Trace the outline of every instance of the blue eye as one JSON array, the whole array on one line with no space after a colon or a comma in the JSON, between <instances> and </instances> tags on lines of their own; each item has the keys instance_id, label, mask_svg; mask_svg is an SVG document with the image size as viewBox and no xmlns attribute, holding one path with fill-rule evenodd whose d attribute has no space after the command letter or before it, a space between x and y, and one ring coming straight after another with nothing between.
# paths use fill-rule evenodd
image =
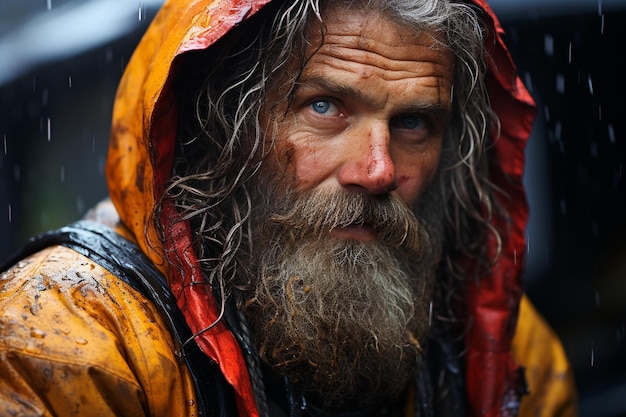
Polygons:
<instances>
[{"instance_id":1,"label":"blue eye","mask_svg":"<svg viewBox=\"0 0 626 417\"><path fill-rule=\"evenodd\" d=\"M311 108L316 112L320 114L326 114L331 108L331 103L327 101L316 101L311 104Z\"/></svg>"},{"instance_id":2,"label":"blue eye","mask_svg":"<svg viewBox=\"0 0 626 417\"><path fill-rule=\"evenodd\" d=\"M396 126L403 129L407 129L412 130L421 129L426 127L426 121L422 117L415 115L404 115L397 118L396 122Z\"/></svg>"}]
</instances>

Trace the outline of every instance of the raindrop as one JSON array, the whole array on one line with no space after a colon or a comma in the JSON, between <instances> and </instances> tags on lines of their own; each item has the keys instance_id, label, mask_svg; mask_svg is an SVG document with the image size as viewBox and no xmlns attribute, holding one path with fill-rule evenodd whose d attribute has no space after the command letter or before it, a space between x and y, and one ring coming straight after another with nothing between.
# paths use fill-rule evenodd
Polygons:
<instances>
[{"instance_id":1,"label":"raindrop","mask_svg":"<svg viewBox=\"0 0 626 417\"><path fill-rule=\"evenodd\" d=\"M516 267L517 263L517 251L515 248L514 253L514 264Z\"/></svg>"},{"instance_id":2,"label":"raindrop","mask_svg":"<svg viewBox=\"0 0 626 417\"><path fill-rule=\"evenodd\" d=\"M602 0L598 0L598 15L601 16L603 12L602 5Z\"/></svg>"},{"instance_id":3,"label":"raindrop","mask_svg":"<svg viewBox=\"0 0 626 417\"><path fill-rule=\"evenodd\" d=\"M51 141L51 119L49 118L47 118L47 140L50 141Z\"/></svg>"},{"instance_id":4,"label":"raindrop","mask_svg":"<svg viewBox=\"0 0 626 417\"><path fill-rule=\"evenodd\" d=\"M604 34L605 20L605 16L603 13L601 16L601 30L600 32L602 36Z\"/></svg>"},{"instance_id":5,"label":"raindrop","mask_svg":"<svg viewBox=\"0 0 626 417\"><path fill-rule=\"evenodd\" d=\"M550 121L550 111L548 106L544 106L544 113L546 121Z\"/></svg>"},{"instance_id":6,"label":"raindrop","mask_svg":"<svg viewBox=\"0 0 626 417\"><path fill-rule=\"evenodd\" d=\"M139 1L138 19L141 23L142 19L142 11L143 6L142 1Z\"/></svg>"},{"instance_id":7,"label":"raindrop","mask_svg":"<svg viewBox=\"0 0 626 417\"><path fill-rule=\"evenodd\" d=\"M594 343L592 341L591 352L591 367L594 367L595 361Z\"/></svg>"},{"instance_id":8,"label":"raindrop","mask_svg":"<svg viewBox=\"0 0 626 417\"><path fill-rule=\"evenodd\" d=\"M572 41L569 42L568 53L568 63L571 64L572 62Z\"/></svg>"},{"instance_id":9,"label":"raindrop","mask_svg":"<svg viewBox=\"0 0 626 417\"><path fill-rule=\"evenodd\" d=\"M46 333L38 329L31 329L30 335L32 337L40 339L45 337L46 335Z\"/></svg>"},{"instance_id":10,"label":"raindrop","mask_svg":"<svg viewBox=\"0 0 626 417\"><path fill-rule=\"evenodd\" d=\"M47 10L51 10L52 6L52 0L47 0Z\"/></svg>"},{"instance_id":11,"label":"raindrop","mask_svg":"<svg viewBox=\"0 0 626 417\"><path fill-rule=\"evenodd\" d=\"M562 125L561 121L557 121L556 123L555 121L555 127L554 131L555 139L557 139L559 141L561 140L562 130Z\"/></svg>"},{"instance_id":12,"label":"raindrop","mask_svg":"<svg viewBox=\"0 0 626 417\"><path fill-rule=\"evenodd\" d=\"M611 144L615 144L615 135L614 128L612 124L608 124L608 128L607 126L609 138ZM6 155L6 150L5 153Z\"/></svg>"},{"instance_id":13,"label":"raindrop","mask_svg":"<svg viewBox=\"0 0 626 417\"><path fill-rule=\"evenodd\" d=\"M48 88L45 88L42 92L41 102L42 106L47 106L48 102L49 95L49 91Z\"/></svg>"},{"instance_id":14,"label":"raindrop","mask_svg":"<svg viewBox=\"0 0 626 417\"><path fill-rule=\"evenodd\" d=\"M68 78L68 82L69 88L72 88L72 78L70 75Z\"/></svg>"},{"instance_id":15,"label":"raindrop","mask_svg":"<svg viewBox=\"0 0 626 417\"><path fill-rule=\"evenodd\" d=\"M598 107L598 120L602 121L602 107L600 104Z\"/></svg>"},{"instance_id":16,"label":"raindrop","mask_svg":"<svg viewBox=\"0 0 626 417\"><path fill-rule=\"evenodd\" d=\"M65 180L65 168L63 164L60 169L60 181L63 183Z\"/></svg>"},{"instance_id":17,"label":"raindrop","mask_svg":"<svg viewBox=\"0 0 626 417\"><path fill-rule=\"evenodd\" d=\"M596 290L595 293L595 302L596 306L600 307L600 295L599 290Z\"/></svg>"},{"instance_id":18,"label":"raindrop","mask_svg":"<svg viewBox=\"0 0 626 417\"><path fill-rule=\"evenodd\" d=\"M92 153L96 154L96 140L95 136L93 137L92 138Z\"/></svg>"},{"instance_id":19,"label":"raindrop","mask_svg":"<svg viewBox=\"0 0 626 417\"><path fill-rule=\"evenodd\" d=\"M430 301L429 306L429 317L428 322L429 326L432 326L433 310L433 303L434 302Z\"/></svg>"},{"instance_id":20,"label":"raindrop","mask_svg":"<svg viewBox=\"0 0 626 417\"><path fill-rule=\"evenodd\" d=\"M532 78L529 72L527 70L524 74L524 76L525 84L529 91L531 91L533 90L532 83Z\"/></svg>"},{"instance_id":21,"label":"raindrop","mask_svg":"<svg viewBox=\"0 0 626 417\"><path fill-rule=\"evenodd\" d=\"M7 140L6 133L3 137L3 143L4 151L4 155L7 155Z\"/></svg>"},{"instance_id":22,"label":"raindrop","mask_svg":"<svg viewBox=\"0 0 626 417\"><path fill-rule=\"evenodd\" d=\"M590 147L590 151L591 157L595 159L598 155L598 148L597 143L593 142L591 142Z\"/></svg>"},{"instance_id":23,"label":"raindrop","mask_svg":"<svg viewBox=\"0 0 626 417\"><path fill-rule=\"evenodd\" d=\"M554 39L552 35L548 34L547 33L544 37L544 52L547 56L552 57L554 54Z\"/></svg>"},{"instance_id":24,"label":"raindrop","mask_svg":"<svg viewBox=\"0 0 626 417\"><path fill-rule=\"evenodd\" d=\"M84 200L80 197L78 197L76 198L76 202L77 212L79 213L83 213L85 206Z\"/></svg>"},{"instance_id":25,"label":"raindrop","mask_svg":"<svg viewBox=\"0 0 626 417\"><path fill-rule=\"evenodd\" d=\"M8 205L8 222L11 223L12 223L12 207L10 203Z\"/></svg>"},{"instance_id":26,"label":"raindrop","mask_svg":"<svg viewBox=\"0 0 626 417\"><path fill-rule=\"evenodd\" d=\"M33 93L36 92L36 79L37 78L33 77Z\"/></svg>"},{"instance_id":27,"label":"raindrop","mask_svg":"<svg viewBox=\"0 0 626 417\"><path fill-rule=\"evenodd\" d=\"M592 95L594 94L592 78L591 75L588 75L588 85L590 94Z\"/></svg>"},{"instance_id":28,"label":"raindrop","mask_svg":"<svg viewBox=\"0 0 626 417\"><path fill-rule=\"evenodd\" d=\"M563 74L557 74L556 81L556 89L559 94L563 94L565 91L565 78Z\"/></svg>"}]
</instances>

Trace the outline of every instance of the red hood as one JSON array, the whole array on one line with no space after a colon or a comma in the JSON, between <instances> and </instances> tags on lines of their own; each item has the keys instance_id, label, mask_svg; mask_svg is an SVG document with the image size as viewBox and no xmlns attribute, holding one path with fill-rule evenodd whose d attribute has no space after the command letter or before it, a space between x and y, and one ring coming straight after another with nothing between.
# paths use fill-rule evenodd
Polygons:
<instances>
[{"instance_id":1,"label":"red hood","mask_svg":"<svg viewBox=\"0 0 626 417\"><path fill-rule=\"evenodd\" d=\"M171 222L175 208L167 204L163 207L159 218L164 230L165 240L160 241L152 211L162 195L172 167L177 119L171 84L176 72L177 57L188 51L208 48L233 27L259 10L268 0L168 0L157 15L130 61L120 85L115 102L111 140L107 164L107 177L111 197L123 221L133 233L141 247L166 276L192 331L198 332L214 322L218 315L214 300L207 286L187 284L203 281L193 249L189 224ZM493 223L503 236L501 255L488 276L470 287L468 303L473 325L467 337L467 376L468 396L472 415L505 416L500 410L515 378L515 368L510 353L511 340L514 332L521 293L521 273L525 251L524 233L528 212L522 181L525 143L530 133L535 111L532 99L520 80L501 37L503 31L492 11L483 0L471 1L486 11L486 23L493 28L486 42L489 55L488 85L491 102L501 122L502 129L495 146L496 162L490 169L492 182L508 195L499 202L510 213L510 219L493 219ZM201 349L219 364L228 382L234 387L241 416L257 416L249 378L242 354L233 336L221 321L216 327L196 338ZM497 251L497 242L489 241L489 255L494 256ZM170 253L170 263L164 262L164 251Z\"/></svg>"}]
</instances>

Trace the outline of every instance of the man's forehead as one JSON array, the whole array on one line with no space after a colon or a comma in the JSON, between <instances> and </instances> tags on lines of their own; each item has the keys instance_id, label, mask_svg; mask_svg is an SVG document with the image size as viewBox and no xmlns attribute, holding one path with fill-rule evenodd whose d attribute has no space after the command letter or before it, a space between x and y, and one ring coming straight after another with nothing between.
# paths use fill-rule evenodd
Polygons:
<instances>
[{"instance_id":1,"label":"man's forehead","mask_svg":"<svg viewBox=\"0 0 626 417\"><path fill-rule=\"evenodd\" d=\"M348 7L340 8L335 6L323 14L323 26L312 24L307 34L308 46L307 57L323 52L331 55L338 53L350 54L349 49L365 51L379 56L381 62L388 58L398 62L403 61L415 61L432 62L446 60L445 65L453 65L454 59L441 33L431 30L423 29L419 30L391 18L385 13ZM420 46L418 55L415 46Z\"/></svg>"}]
</instances>

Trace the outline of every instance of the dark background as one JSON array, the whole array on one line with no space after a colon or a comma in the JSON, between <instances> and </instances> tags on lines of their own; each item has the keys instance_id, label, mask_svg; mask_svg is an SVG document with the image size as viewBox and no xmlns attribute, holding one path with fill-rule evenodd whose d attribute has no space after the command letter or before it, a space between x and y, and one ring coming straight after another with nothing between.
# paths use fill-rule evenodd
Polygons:
<instances>
[{"instance_id":1,"label":"dark background","mask_svg":"<svg viewBox=\"0 0 626 417\"><path fill-rule=\"evenodd\" d=\"M626 271L625 130L626 14L626 4L594 2L594 7L555 6L549 9L536 6L513 8L504 0L492 2L507 32L507 39L520 73L538 103L538 117L528 153L527 180L532 219L528 231L528 264L525 290L561 337L573 366L580 396L580 414L584 417L626 417ZM134 47L157 9L140 2L136 22L98 44L65 55L59 54L25 66L12 76L0 65L0 260L5 258L31 235L75 220L106 194L104 171L112 104L117 84ZM7 20L12 0L0 0L0 60L4 59L1 46L19 42L20 28L30 21L25 14L55 13L55 5L71 1L40 2L32 7L13 11L14 21ZM13 52L19 58L22 45ZM97 16L90 24L98 26Z\"/></svg>"}]
</instances>

